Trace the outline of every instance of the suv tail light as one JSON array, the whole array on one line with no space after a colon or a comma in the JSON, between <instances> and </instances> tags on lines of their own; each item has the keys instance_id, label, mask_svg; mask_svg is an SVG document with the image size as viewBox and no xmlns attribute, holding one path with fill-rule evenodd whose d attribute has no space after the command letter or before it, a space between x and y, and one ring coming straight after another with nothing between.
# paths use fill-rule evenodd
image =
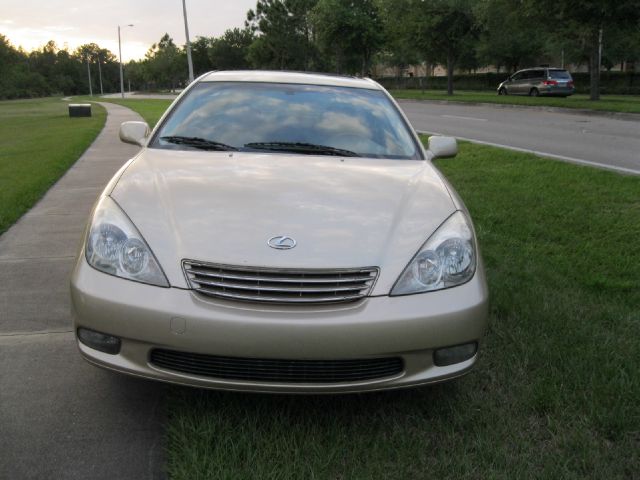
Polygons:
<instances>
[{"instance_id":1,"label":"suv tail light","mask_svg":"<svg viewBox=\"0 0 640 480\"><path fill-rule=\"evenodd\" d=\"M567 84L567 86L572 88L574 87L574 83L573 81L569 81Z\"/></svg>"},{"instance_id":2,"label":"suv tail light","mask_svg":"<svg viewBox=\"0 0 640 480\"><path fill-rule=\"evenodd\" d=\"M554 80L545 80L543 83L544 85L549 86L557 86L558 84L558 82Z\"/></svg>"}]
</instances>

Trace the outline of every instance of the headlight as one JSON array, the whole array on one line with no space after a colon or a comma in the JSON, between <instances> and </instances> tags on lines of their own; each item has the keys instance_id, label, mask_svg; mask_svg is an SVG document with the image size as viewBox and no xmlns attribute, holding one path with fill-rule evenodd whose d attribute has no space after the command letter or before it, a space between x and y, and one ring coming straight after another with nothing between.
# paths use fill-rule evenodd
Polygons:
<instances>
[{"instance_id":1,"label":"headlight","mask_svg":"<svg viewBox=\"0 0 640 480\"><path fill-rule=\"evenodd\" d=\"M464 213L457 211L446 220L427 241L405 269L392 289L391 295L403 295L438 290L462 284L470 280L475 272L476 264L476 256L474 238L471 226Z\"/></svg>"},{"instance_id":2,"label":"headlight","mask_svg":"<svg viewBox=\"0 0 640 480\"><path fill-rule=\"evenodd\" d=\"M95 210L86 242L85 254L88 263L98 270L112 275L144 283L165 287L170 286L167 279L150 249L132 222L113 200L105 195L99 202Z\"/></svg>"}]
</instances>

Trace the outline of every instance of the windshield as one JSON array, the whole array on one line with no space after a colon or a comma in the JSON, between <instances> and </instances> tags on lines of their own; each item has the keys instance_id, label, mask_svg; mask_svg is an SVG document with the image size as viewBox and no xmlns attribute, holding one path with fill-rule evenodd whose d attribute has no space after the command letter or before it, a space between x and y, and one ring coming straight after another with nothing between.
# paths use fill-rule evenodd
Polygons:
<instances>
[{"instance_id":1,"label":"windshield","mask_svg":"<svg viewBox=\"0 0 640 480\"><path fill-rule=\"evenodd\" d=\"M202 82L190 90L165 121L155 136L151 147L156 148L280 152L300 154L354 156L401 159L421 159L420 154L407 125L395 106L382 91L356 88L295 84L235 82Z\"/></svg>"},{"instance_id":2,"label":"windshield","mask_svg":"<svg viewBox=\"0 0 640 480\"><path fill-rule=\"evenodd\" d=\"M554 79L564 79L568 80L571 79L571 76L567 71L563 70L549 70L549 78Z\"/></svg>"}]
</instances>

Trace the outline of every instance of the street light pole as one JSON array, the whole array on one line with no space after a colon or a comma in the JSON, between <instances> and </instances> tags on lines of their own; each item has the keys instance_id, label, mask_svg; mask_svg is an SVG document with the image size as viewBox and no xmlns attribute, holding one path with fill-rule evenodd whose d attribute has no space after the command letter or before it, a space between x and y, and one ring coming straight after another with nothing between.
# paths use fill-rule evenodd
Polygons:
<instances>
[{"instance_id":1,"label":"street light pole","mask_svg":"<svg viewBox=\"0 0 640 480\"><path fill-rule=\"evenodd\" d=\"M189 36L188 25L187 17L186 4L185 0L182 0L183 6L183 11L185 30L186 41L187 53L188 64L189 76L189 81L190 83L194 81L193 63L192 62L191 49Z\"/></svg>"},{"instance_id":2,"label":"street light pole","mask_svg":"<svg viewBox=\"0 0 640 480\"><path fill-rule=\"evenodd\" d=\"M120 77L121 95L123 99L125 98L124 91L123 65L122 62L121 41L120 25L118 25L118 39L119 47L120 73ZM127 26L131 27L135 26L133 24L128 24Z\"/></svg>"},{"instance_id":3,"label":"street light pole","mask_svg":"<svg viewBox=\"0 0 640 480\"><path fill-rule=\"evenodd\" d=\"M119 71L120 75L121 95L124 100L124 93L123 72L122 60L121 45L120 24L119 26L118 24L118 32L119 54Z\"/></svg>"},{"instance_id":4,"label":"street light pole","mask_svg":"<svg viewBox=\"0 0 640 480\"><path fill-rule=\"evenodd\" d=\"M98 54L98 63L99 79L100 89L101 95L104 95L103 88L102 78L101 71L101 63L100 54Z\"/></svg>"},{"instance_id":5,"label":"street light pole","mask_svg":"<svg viewBox=\"0 0 640 480\"><path fill-rule=\"evenodd\" d=\"M88 82L89 88L89 95L92 96L93 96L92 91L92 83L91 76L89 59L89 55L88 54L86 58L87 62Z\"/></svg>"}]
</instances>

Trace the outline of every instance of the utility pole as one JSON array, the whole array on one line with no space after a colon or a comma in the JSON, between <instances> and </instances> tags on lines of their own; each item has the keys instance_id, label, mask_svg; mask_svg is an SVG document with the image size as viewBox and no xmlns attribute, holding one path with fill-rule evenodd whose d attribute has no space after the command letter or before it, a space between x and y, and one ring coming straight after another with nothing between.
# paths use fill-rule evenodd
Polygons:
<instances>
[{"instance_id":1,"label":"utility pole","mask_svg":"<svg viewBox=\"0 0 640 480\"><path fill-rule=\"evenodd\" d=\"M598 76L600 73L600 71L602 63L602 59L603 41L603 29L601 26L599 30L598 49Z\"/></svg>"},{"instance_id":2,"label":"utility pole","mask_svg":"<svg viewBox=\"0 0 640 480\"><path fill-rule=\"evenodd\" d=\"M185 29L186 43L187 53L189 76L189 81L190 83L194 81L193 63L192 62L191 49L189 36L187 15L186 6L186 0L182 0L183 8L183 12Z\"/></svg>"},{"instance_id":3,"label":"utility pole","mask_svg":"<svg viewBox=\"0 0 640 480\"><path fill-rule=\"evenodd\" d=\"M121 42L120 27L118 24L118 33L119 55L119 66L120 80L121 92L121 96L124 100L125 97L124 94L124 90L123 69L122 63Z\"/></svg>"},{"instance_id":4,"label":"utility pole","mask_svg":"<svg viewBox=\"0 0 640 480\"><path fill-rule=\"evenodd\" d=\"M100 56L98 53L98 61L99 79L100 89L101 95L104 95L103 88L102 78L101 71L101 63Z\"/></svg>"},{"instance_id":5,"label":"utility pole","mask_svg":"<svg viewBox=\"0 0 640 480\"><path fill-rule=\"evenodd\" d=\"M119 52L120 74L121 98L122 96L123 100L125 98L124 91L124 87L123 66L122 61L121 40L120 25L118 25L118 36ZM129 27L133 27L135 25L131 24L126 25Z\"/></svg>"},{"instance_id":6,"label":"utility pole","mask_svg":"<svg viewBox=\"0 0 640 480\"><path fill-rule=\"evenodd\" d=\"M89 55L88 54L86 58L87 60L87 68L88 76L89 92L90 96L93 96L92 91L92 85L91 76L89 59Z\"/></svg>"}]
</instances>

